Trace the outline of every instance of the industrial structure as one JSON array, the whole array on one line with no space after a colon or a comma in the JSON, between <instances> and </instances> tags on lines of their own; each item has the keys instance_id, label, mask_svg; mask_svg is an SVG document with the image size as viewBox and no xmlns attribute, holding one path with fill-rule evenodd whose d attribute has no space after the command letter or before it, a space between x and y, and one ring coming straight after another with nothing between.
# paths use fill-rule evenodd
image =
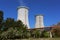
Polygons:
<instances>
[{"instance_id":1,"label":"industrial structure","mask_svg":"<svg viewBox=\"0 0 60 40\"><path fill-rule=\"evenodd\" d=\"M28 10L29 8L25 6L19 6L18 9L18 15L17 20L21 20L23 23L24 24L26 25L28 29L30 29L28 17Z\"/></svg>"},{"instance_id":2,"label":"industrial structure","mask_svg":"<svg viewBox=\"0 0 60 40\"><path fill-rule=\"evenodd\" d=\"M23 23L24 24L26 25L28 29L30 29L28 17L29 8L25 6L19 6L18 9L18 15L17 20L21 20ZM35 28L44 28L43 15L40 14L35 16L36 17Z\"/></svg>"},{"instance_id":3,"label":"industrial structure","mask_svg":"<svg viewBox=\"0 0 60 40\"><path fill-rule=\"evenodd\" d=\"M35 22L36 20L35 24L35 28L44 28L43 16L44 15L39 14L39 15L34 16L36 17L36 19Z\"/></svg>"}]
</instances>

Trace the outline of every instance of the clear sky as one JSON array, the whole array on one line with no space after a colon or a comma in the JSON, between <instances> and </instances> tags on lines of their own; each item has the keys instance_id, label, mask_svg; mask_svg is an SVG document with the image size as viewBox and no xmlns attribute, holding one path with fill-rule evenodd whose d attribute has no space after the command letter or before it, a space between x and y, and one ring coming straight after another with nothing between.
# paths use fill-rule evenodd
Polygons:
<instances>
[{"instance_id":1,"label":"clear sky","mask_svg":"<svg viewBox=\"0 0 60 40\"><path fill-rule=\"evenodd\" d=\"M34 28L35 22L35 15L38 14L43 14L44 16L44 25L46 26L50 26L59 22L60 22L60 0L23 0L23 2L20 1L22 0L0 0L0 11L1 9L4 13L4 19L8 18L11 17L9 18L14 18L16 21L17 17L17 7L21 5L22 2L23 4L24 5L29 7L29 21L31 28Z\"/></svg>"}]
</instances>

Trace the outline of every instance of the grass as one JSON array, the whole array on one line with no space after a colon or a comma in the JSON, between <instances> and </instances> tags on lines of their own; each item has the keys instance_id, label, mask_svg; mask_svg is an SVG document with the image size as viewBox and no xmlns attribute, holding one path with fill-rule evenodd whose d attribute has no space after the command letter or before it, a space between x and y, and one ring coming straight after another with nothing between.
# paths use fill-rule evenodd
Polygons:
<instances>
[{"instance_id":1,"label":"grass","mask_svg":"<svg viewBox=\"0 0 60 40\"><path fill-rule=\"evenodd\" d=\"M30 38L28 39L14 39L17 40L60 40L60 38ZM12 40L13 40L13 39L12 38Z\"/></svg>"}]
</instances>

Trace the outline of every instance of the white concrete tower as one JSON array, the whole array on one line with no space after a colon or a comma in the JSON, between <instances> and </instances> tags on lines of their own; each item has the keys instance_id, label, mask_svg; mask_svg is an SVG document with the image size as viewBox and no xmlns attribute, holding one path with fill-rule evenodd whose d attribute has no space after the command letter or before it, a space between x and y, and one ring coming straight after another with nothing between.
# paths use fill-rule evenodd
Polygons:
<instances>
[{"instance_id":1,"label":"white concrete tower","mask_svg":"<svg viewBox=\"0 0 60 40\"><path fill-rule=\"evenodd\" d=\"M43 15L40 14L35 16L36 18L35 28L44 28L43 16Z\"/></svg>"},{"instance_id":2,"label":"white concrete tower","mask_svg":"<svg viewBox=\"0 0 60 40\"><path fill-rule=\"evenodd\" d=\"M21 20L23 23L23 24L27 25L27 28L30 29L29 25L28 16L28 7L24 6L20 6L19 8L18 6L18 16L17 20Z\"/></svg>"}]
</instances>

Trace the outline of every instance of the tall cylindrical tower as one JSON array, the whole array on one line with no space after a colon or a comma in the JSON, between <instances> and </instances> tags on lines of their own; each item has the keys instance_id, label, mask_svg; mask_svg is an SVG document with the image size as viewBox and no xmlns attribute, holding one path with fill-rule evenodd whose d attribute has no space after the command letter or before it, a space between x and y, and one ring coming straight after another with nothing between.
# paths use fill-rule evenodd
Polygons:
<instances>
[{"instance_id":1,"label":"tall cylindrical tower","mask_svg":"<svg viewBox=\"0 0 60 40\"><path fill-rule=\"evenodd\" d=\"M29 25L28 16L28 7L24 6L20 6L19 8L18 6L18 16L17 20L21 20L23 23L23 24L27 25L27 28L30 29Z\"/></svg>"},{"instance_id":2,"label":"tall cylindrical tower","mask_svg":"<svg viewBox=\"0 0 60 40\"><path fill-rule=\"evenodd\" d=\"M39 14L41 15L37 15L35 16L36 18L35 28L44 28L43 16L44 15Z\"/></svg>"}]
</instances>

